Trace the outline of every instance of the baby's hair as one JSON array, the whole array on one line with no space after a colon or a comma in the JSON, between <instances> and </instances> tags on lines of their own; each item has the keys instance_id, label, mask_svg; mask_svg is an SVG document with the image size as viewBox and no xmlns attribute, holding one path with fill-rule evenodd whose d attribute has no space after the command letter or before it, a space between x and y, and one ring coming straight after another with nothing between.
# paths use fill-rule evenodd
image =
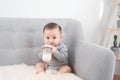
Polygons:
<instances>
[{"instance_id":1,"label":"baby's hair","mask_svg":"<svg viewBox=\"0 0 120 80\"><path fill-rule=\"evenodd\" d=\"M49 23L45 25L43 29L43 34L46 28L47 29L51 30L57 28L58 28L61 34L62 34L62 30L61 26L60 26L56 23Z\"/></svg>"}]
</instances>

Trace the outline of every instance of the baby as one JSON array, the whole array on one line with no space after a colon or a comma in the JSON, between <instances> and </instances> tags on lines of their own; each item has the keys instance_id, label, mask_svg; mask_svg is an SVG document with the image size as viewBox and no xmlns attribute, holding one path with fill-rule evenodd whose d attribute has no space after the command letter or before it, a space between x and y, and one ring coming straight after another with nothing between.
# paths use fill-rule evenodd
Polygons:
<instances>
[{"instance_id":1,"label":"baby","mask_svg":"<svg viewBox=\"0 0 120 80\"><path fill-rule=\"evenodd\" d=\"M43 36L45 45L42 46L41 48L41 52L39 54L40 59L42 59L42 57L44 53L43 54L44 48L44 46L47 45L51 45L51 53L52 57L51 60L46 62L47 61L42 60L42 62L37 63L36 66L37 71L36 74L41 73L39 72L43 72L47 69L56 70L62 73L70 73L71 71L71 69L68 65L68 52L67 48L63 42L62 41L63 36L62 33L62 29L58 24L54 23L49 23L46 25L45 26L43 30Z\"/></svg>"}]
</instances>

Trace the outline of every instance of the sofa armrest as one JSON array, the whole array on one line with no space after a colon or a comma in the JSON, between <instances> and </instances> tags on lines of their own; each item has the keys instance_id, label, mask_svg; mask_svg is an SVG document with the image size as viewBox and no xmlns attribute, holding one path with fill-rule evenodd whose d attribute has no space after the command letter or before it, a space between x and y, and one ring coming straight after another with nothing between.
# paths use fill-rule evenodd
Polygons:
<instances>
[{"instance_id":1,"label":"sofa armrest","mask_svg":"<svg viewBox=\"0 0 120 80\"><path fill-rule=\"evenodd\" d=\"M73 68L75 73L79 76L85 79L86 80L113 80L113 76L115 67L115 58L114 53L110 50L104 47L100 46L99 46L95 44L88 43L84 41L80 41L82 42L79 42L79 44L77 44L75 52L75 56L73 57L75 57Z\"/></svg>"}]
</instances>

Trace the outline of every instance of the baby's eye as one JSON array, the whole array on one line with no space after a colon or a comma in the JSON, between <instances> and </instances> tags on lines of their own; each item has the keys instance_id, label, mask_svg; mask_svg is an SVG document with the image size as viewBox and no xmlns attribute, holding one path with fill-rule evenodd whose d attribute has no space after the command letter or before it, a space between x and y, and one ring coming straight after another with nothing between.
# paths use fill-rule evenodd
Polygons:
<instances>
[{"instance_id":1,"label":"baby's eye","mask_svg":"<svg viewBox=\"0 0 120 80\"><path fill-rule=\"evenodd\" d=\"M49 39L49 37L46 38Z\"/></svg>"},{"instance_id":2,"label":"baby's eye","mask_svg":"<svg viewBox=\"0 0 120 80\"><path fill-rule=\"evenodd\" d=\"M56 39L56 37L53 37L53 39Z\"/></svg>"}]
</instances>

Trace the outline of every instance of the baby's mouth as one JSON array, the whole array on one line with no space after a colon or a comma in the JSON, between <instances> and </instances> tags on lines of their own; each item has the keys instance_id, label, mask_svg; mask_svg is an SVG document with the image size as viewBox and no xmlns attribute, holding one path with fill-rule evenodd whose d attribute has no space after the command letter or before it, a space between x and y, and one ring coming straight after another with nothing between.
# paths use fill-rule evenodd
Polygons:
<instances>
[{"instance_id":1,"label":"baby's mouth","mask_svg":"<svg viewBox=\"0 0 120 80\"><path fill-rule=\"evenodd\" d=\"M50 45L55 46L52 42Z\"/></svg>"}]
</instances>

